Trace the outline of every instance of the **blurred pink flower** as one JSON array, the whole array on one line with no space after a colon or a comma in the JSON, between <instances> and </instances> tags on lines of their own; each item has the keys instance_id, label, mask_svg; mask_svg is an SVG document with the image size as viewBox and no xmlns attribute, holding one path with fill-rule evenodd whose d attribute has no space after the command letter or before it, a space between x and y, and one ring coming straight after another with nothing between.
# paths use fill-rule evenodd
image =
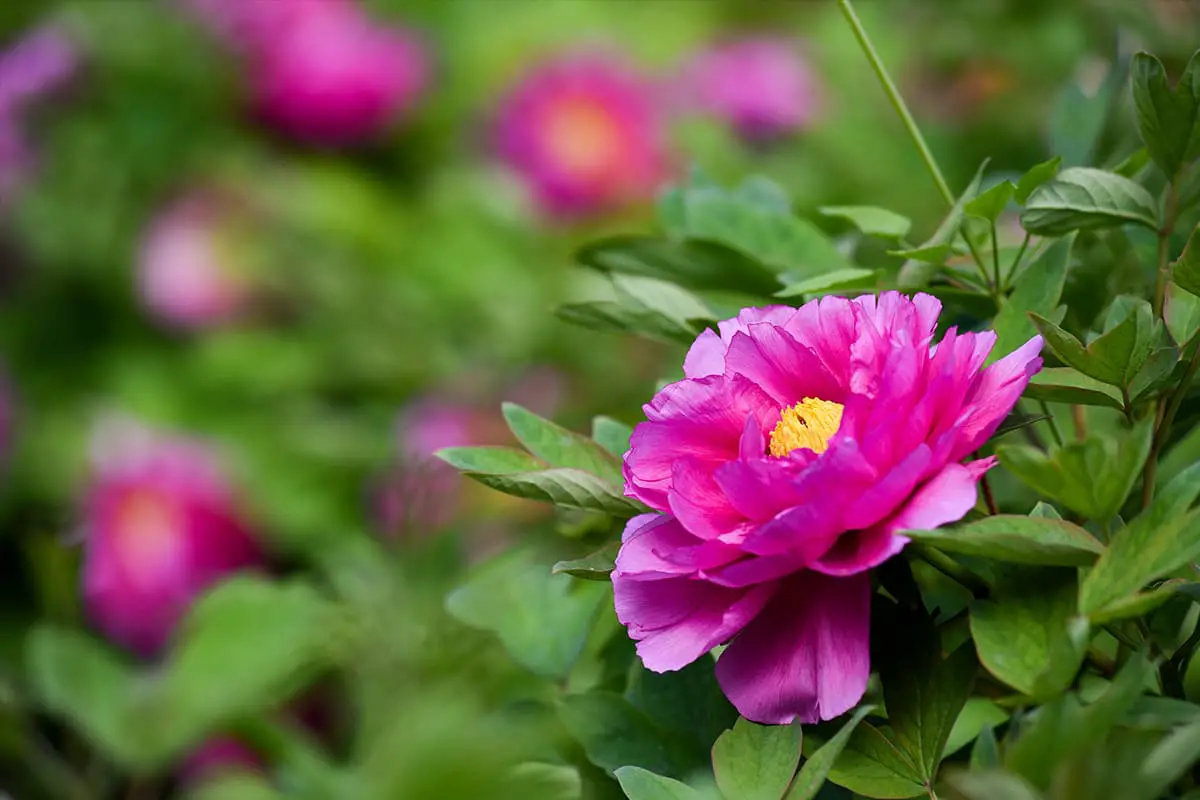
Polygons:
<instances>
[{"instance_id":1,"label":"blurred pink flower","mask_svg":"<svg viewBox=\"0 0 1200 800\"><path fill-rule=\"evenodd\" d=\"M738 40L718 45L695 56L683 69L678 88L685 109L709 114L729 123L746 139L756 141L772 138L805 128L818 113L820 100L816 76L794 43L785 39L764 37Z\"/></svg>"},{"instance_id":2,"label":"blurred pink flower","mask_svg":"<svg viewBox=\"0 0 1200 800\"><path fill-rule=\"evenodd\" d=\"M60 30L52 26L45 26L34 30L5 50L0 51L0 117L59 88L73 75L78 63L78 56L74 43Z\"/></svg>"},{"instance_id":3,"label":"blurred pink flower","mask_svg":"<svg viewBox=\"0 0 1200 800\"><path fill-rule=\"evenodd\" d=\"M189 755L179 768L179 776L183 783L188 784L198 783L225 772L259 772L264 764L255 752L237 740L229 737L218 737L207 741Z\"/></svg>"},{"instance_id":4,"label":"blurred pink flower","mask_svg":"<svg viewBox=\"0 0 1200 800\"><path fill-rule=\"evenodd\" d=\"M456 470L432 455L441 448L478 444L474 431L477 415L471 408L440 398L431 396L416 400L402 411L397 421L399 463L386 478L376 495L376 510L385 530L391 534L431 531L446 527L457 515L461 497L461 479Z\"/></svg>"},{"instance_id":5,"label":"blurred pink flower","mask_svg":"<svg viewBox=\"0 0 1200 800\"><path fill-rule=\"evenodd\" d=\"M229 320L244 306L248 292L244 277L238 274L234 253L223 238L229 228L231 211L223 208L220 199L196 193L186 196L168 205L152 222L143 239L137 264L137 285L143 303L157 317L168 324L188 328L208 326Z\"/></svg>"},{"instance_id":6,"label":"blurred pink flower","mask_svg":"<svg viewBox=\"0 0 1200 800\"><path fill-rule=\"evenodd\" d=\"M266 121L298 139L320 146L349 146L378 136L414 105L427 83L429 70L426 49L413 33L380 25L347 7L347 11L306 14L295 18L253 62L251 79L257 108Z\"/></svg>"},{"instance_id":7,"label":"blurred pink flower","mask_svg":"<svg viewBox=\"0 0 1200 800\"><path fill-rule=\"evenodd\" d=\"M870 570L901 551L908 542L903 530L933 528L961 519L977 502L977 482L996 461L992 457L962 463L994 434L1041 365L1039 336L985 368L995 332L959 333L952 327L936 345L932 343L941 303L930 295L889 292L850 300L831 296L792 307L749 308L698 337L684 360L685 379L664 387L645 408L647 420L635 428L624 462L626 493L656 510L629 520L612 576L617 617L626 625L646 668L659 672L678 670L728 641L715 670L722 689L744 717L765 724L832 719L859 703L869 678Z\"/></svg>"},{"instance_id":8,"label":"blurred pink flower","mask_svg":"<svg viewBox=\"0 0 1200 800\"><path fill-rule=\"evenodd\" d=\"M78 65L78 55L74 46L62 31L52 26L45 26L34 30L8 48L0 51L0 210L12 201L20 187L28 178L35 166L34 154L22 129L24 115L31 104L59 88L72 76Z\"/></svg>"},{"instance_id":9,"label":"blurred pink flower","mask_svg":"<svg viewBox=\"0 0 1200 800\"><path fill-rule=\"evenodd\" d=\"M257 567L264 558L238 511L233 493L212 454L203 444L185 439L161 436L129 421L104 423L96 435L93 474L85 503L84 560L82 569L83 595L88 614L98 628L113 640L148 658L160 651L195 597L233 571Z\"/></svg>"},{"instance_id":10,"label":"blurred pink flower","mask_svg":"<svg viewBox=\"0 0 1200 800\"><path fill-rule=\"evenodd\" d=\"M338 147L357 144L381 135L415 104L429 80L429 57L423 42L412 32L382 25L351 0L184 0L189 7L232 47L245 56L256 110L266 122L294 138L318 146Z\"/></svg>"},{"instance_id":11,"label":"blurred pink flower","mask_svg":"<svg viewBox=\"0 0 1200 800\"><path fill-rule=\"evenodd\" d=\"M616 59L599 55L569 55L539 65L519 82L501 102L494 131L498 156L527 184L544 213L568 216L600 211L650 197L668 173L669 162L664 124L655 89L647 80Z\"/></svg>"}]
</instances>

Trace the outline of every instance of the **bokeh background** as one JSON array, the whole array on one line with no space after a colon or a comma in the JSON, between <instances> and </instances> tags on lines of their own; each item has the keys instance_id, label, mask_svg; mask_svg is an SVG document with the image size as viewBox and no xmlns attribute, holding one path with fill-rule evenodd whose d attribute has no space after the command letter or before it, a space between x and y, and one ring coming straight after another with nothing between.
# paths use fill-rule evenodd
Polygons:
<instances>
[{"instance_id":1,"label":"bokeh background","mask_svg":"<svg viewBox=\"0 0 1200 800\"><path fill-rule=\"evenodd\" d=\"M871 204L899 211L928 233L942 215L941 201L832 0L74 0L5 0L0 7L0 450L0 789L15 797L167 797L233 768L276 774L281 751L222 733L137 777L83 726L46 712L30 695L41 665L29 652L29 634L51 624L109 642L106 658L153 675L194 599L238 570L302 579L337 600L340 615L321 634L334 654L280 695L278 705L316 750L377 782L361 797L507 797L494 783L515 750L555 734L493 715L516 698L537 698L542 684L486 634L473 631L444 611L443 597L483 560L588 525L465 483L430 457L441 446L509 442L498 404L508 399L580 431L599 413L633 424L658 380L678 369L681 349L573 327L551 313L563 301L597 296L605 287L571 262L577 246L602 234L648 230L658 188L697 165L722 182L761 172L787 188L799 212L838 237L847 227L815 212L820 205ZM1130 126L1103 126L1125 93L1106 84L1133 51L1149 48L1177 71L1200 41L1200 5L1189 0L862 0L858 8L956 190L988 156L997 178L1059 154L1067 164L1113 164L1133 148Z\"/></svg>"}]
</instances>

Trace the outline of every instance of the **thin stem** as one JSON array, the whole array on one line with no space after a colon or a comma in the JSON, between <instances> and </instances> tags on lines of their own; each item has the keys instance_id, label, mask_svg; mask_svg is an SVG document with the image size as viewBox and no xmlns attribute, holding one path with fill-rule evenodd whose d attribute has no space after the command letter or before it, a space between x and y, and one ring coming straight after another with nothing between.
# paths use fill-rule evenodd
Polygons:
<instances>
[{"instance_id":1,"label":"thin stem","mask_svg":"<svg viewBox=\"0 0 1200 800\"><path fill-rule=\"evenodd\" d=\"M915 555L928 563L933 567L972 592L976 598L983 598L988 596L990 589L987 583L979 576L964 566L955 561L940 550L919 542L914 542L909 545L909 549Z\"/></svg>"},{"instance_id":2,"label":"thin stem","mask_svg":"<svg viewBox=\"0 0 1200 800\"><path fill-rule=\"evenodd\" d=\"M1152 501L1155 488L1157 460L1162 447L1168 436L1174 419L1200 367L1200 343L1196 344L1184 375L1172 394L1168 404L1162 412L1162 416L1158 423L1143 475L1143 487L1142 494L1143 508L1148 507Z\"/></svg>"},{"instance_id":3,"label":"thin stem","mask_svg":"<svg viewBox=\"0 0 1200 800\"><path fill-rule=\"evenodd\" d=\"M998 297L1002 295L1002 290L1000 270L999 243L996 224L994 220L991 225L991 236L993 263L993 274L995 290Z\"/></svg>"},{"instance_id":4,"label":"thin stem","mask_svg":"<svg viewBox=\"0 0 1200 800\"><path fill-rule=\"evenodd\" d=\"M870 41L868 36L853 8L850 0L838 0L838 4L890 101L918 150L938 190L948 205L953 206L955 202L955 197L944 177L899 91Z\"/></svg>"},{"instance_id":5,"label":"thin stem","mask_svg":"<svg viewBox=\"0 0 1200 800\"><path fill-rule=\"evenodd\" d=\"M1072 405L1072 418L1076 440L1082 441L1087 438L1087 427L1086 410L1084 406L1080 405Z\"/></svg>"},{"instance_id":6,"label":"thin stem","mask_svg":"<svg viewBox=\"0 0 1200 800\"><path fill-rule=\"evenodd\" d=\"M986 474L981 477L980 483L989 514L996 515L999 513L995 498Z\"/></svg>"},{"instance_id":7,"label":"thin stem","mask_svg":"<svg viewBox=\"0 0 1200 800\"><path fill-rule=\"evenodd\" d=\"M1064 445L1064 440L1054 416L1049 409L1048 403L1044 400L1039 400L1039 405L1042 412L1047 418L1047 421L1051 431L1052 436L1058 446L1061 447Z\"/></svg>"},{"instance_id":8,"label":"thin stem","mask_svg":"<svg viewBox=\"0 0 1200 800\"><path fill-rule=\"evenodd\" d=\"M1006 286L1012 280L1020 266L1023 257L1030 243L1032 237L1030 233L1026 232L1021 245L1013 261L1010 265L1004 280Z\"/></svg>"},{"instance_id":9,"label":"thin stem","mask_svg":"<svg viewBox=\"0 0 1200 800\"><path fill-rule=\"evenodd\" d=\"M1154 314L1161 317L1164 304L1166 285L1170 278L1170 238L1173 232L1178 206L1179 187L1177 183L1172 182L1167 189L1167 195L1164 207L1163 225L1158 232L1157 272L1154 296Z\"/></svg>"}]
</instances>

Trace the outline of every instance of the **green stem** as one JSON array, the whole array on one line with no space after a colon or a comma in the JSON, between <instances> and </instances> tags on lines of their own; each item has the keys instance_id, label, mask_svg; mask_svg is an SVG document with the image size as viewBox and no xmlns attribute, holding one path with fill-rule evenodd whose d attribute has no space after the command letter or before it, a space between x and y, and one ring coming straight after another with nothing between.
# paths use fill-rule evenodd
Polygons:
<instances>
[{"instance_id":1,"label":"green stem","mask_svg":"<svg viewBox=\"0 0 1200 800\"><path fill-rule=\"evenodd\" d=\"M993 263L993 277L995 290L998 296L1002 296L1002 290L1000 270L999 245L996 223L993 221L991 225L991 236Z\"/></svg>"},{"instance_id":2,"label":"green stem","mask_svg":"<svg viewBox=\"0 0 1200 800\"><path fill-rule=\"evenodd\" d=\"M1159 399L1154 402L1152 412L1157 418L1150 452L1143 471L1142 508L1148 507L1153 500L1158 456L1175 414L1195 374L1197 357L1195 352L1185 376L1174 392L1168 407L1164 410ZM1165 300L1166 286L1171 277L1170 250L1170 238L1174 228L1178 211L1179 184L1173 179L1167 187L1164 205L1163 224L1158 233L1157 271L1153 302L1154 315L1162 319Z\"/></svg>"},{"instance_id":3,"label":"green stem","mask_svg":"<svg viewBox=\"0 0 1200 800\"><path fill-rule=\"evenodd\" d=\"M1005 285L1011 282L1020 266L1023 257L1031 241L1031 234L1026 232L1021 245L1013 261L1010 265L1005 278Z\"/></svg>"},{"instance_id":4,"label":"green stem","mask_svg":"<svg viewBox=\"0 0 1200 800\"><path fill-rule=\"evenodd\" d=\"M1052 436L1059 447L1064 446L1064 440L1054 417L1050 410L1047 402L1043 400L1039 400L1039 405L1042 412L1048 419L1047 421L1051 431Z\"/></svg>"},{"instance_id":5,"label":"green stem","mask_svg":"<svg viewBox=\"0 0 1200 800\"><path fill-rule=\"evenodd\" d=\"M890 101L918 150L937 188L949 207L955 205L955 198L899 91L870 41L865 29L853 8L850 0L838 0L838 4Z\"/></svg>"},{"instance_id":6,"label":"green stem","mask_svg":"<svg viewBox=\"0 0 1200 800\"><path fill-rule=\"evenodd\" d=\"M908 548L913 554L925 561L945 575L971 591L977 599L987 597L990 592L990 587L982 578L964 566L955 561L940 550L919 542L912 542Z\"/></svg>"},{"instance_id":7,"label":"green stem","mask_svg":"<svg viewBox=\"0 0 1200 800\"><path fill-rule=\"evenodd\" d=\"M1177 183L1173 182L1168 186L1164 209L1163 225L1158 232L1157 271L1154 298L1154 309L1155 315L1161 317L1164 304L1166 285L1170 278L1170 238L1172 234L1178 209L1178 201L1179 189Z\"/></svg>"}]
</instances>

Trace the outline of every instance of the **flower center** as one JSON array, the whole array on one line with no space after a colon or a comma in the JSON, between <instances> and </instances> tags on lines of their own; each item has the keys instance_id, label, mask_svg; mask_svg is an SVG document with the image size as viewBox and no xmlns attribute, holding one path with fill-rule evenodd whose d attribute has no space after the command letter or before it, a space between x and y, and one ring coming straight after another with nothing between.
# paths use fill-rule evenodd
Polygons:
<instances>
[{"instance_id":1,"label":"flower center","mask_svg":"<svg viewBox=\"0 0 1200 800\"><path fill-rule=\"evenodd\" d=\"M546 134L550 149L559 167L573 177L584 179L600 178L607 174L620 159L621 139L620 130L608 109L596 102L580 99L563 101L551 111L546 122Z\"/></svg>"},{"instance_id":2,"label":"flower center","mask_svg":"<svg viewBox=\"0 0 1200 800\"><path fill-rule=\"evenodd\" d=\"M771 434L769 445L770 456L782 457L797 449L805 448L819 454L827 450L829 441L839 428L843 414L844 406L838 403L810 397L806 397L796 404L782 411L781 419Z\"/></svg>"}]
</instances>

